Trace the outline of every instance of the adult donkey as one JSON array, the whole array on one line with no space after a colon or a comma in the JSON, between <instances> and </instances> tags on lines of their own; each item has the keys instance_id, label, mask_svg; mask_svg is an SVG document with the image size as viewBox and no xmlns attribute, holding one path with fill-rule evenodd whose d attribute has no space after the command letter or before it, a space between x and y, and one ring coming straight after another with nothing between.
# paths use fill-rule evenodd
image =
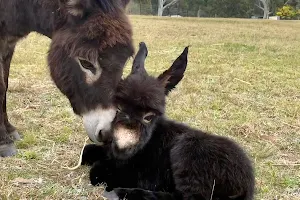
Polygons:
<instances>
[{"instance_id":1,"label":"adult donkey","mask_svg":"<svg viewBox=\"0 0 300 200\"><path fill-rule=\"evenodd\" d=\"M129 57L133 55L132 34L131 26L125 13L125 8L130 0L8 0L0 0L0 108L0 153L0 157L3 157L15 155L17 151L14 144L14 140L21 138L20 137L14 126L10 124L7 116L6 105L6 94L7 90L10 64L14 51L16 43L31 32L34 31L44 35L52 39L51 45L48 55L48 62L52 79L61 92L67 96L75 114L82 116L84 126L91 140L97 141L99 134L103 130L110 128L110 124L114 117L116 111L112 104L112 98L117 84L121 77L124 66Z\"/></svg>"}]
</instances>

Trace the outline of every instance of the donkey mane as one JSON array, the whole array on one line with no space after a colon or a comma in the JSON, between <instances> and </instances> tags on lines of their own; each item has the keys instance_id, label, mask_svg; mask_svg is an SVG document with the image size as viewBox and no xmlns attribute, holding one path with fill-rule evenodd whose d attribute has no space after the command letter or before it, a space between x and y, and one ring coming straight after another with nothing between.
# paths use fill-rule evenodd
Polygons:
<instances>
[{"instance_id":1,"label":"donkey mane","mask_svg":"<svg viewBox=\"0 0 300 200\"><path fill-rule=\"evenodd\" d=\"M86 1L74 0L64 0L65 3L71 7L75 4L78 9L86 8L88 7L92 9L95 3L100 9L103 13L108 14L115 14L119 13L120 10L123 9L124 5L128 5L127 4L129 0L125 2L124 3L118 0L96 0L92 2L87 0Z\"/></svg>"},{"instance_id":2,"label":"donkey mane","mask_svg":"<svg viewBox=\"0 0 300 200\"><path fill-rule=\"evenodd\" d=\"M99 4L99 6L103 12L107 14L108 13L119 13L119 10L123 8L125 3L126 6L129 0L128 1L123 3L123 2L118 1L104 0L96 0L97 4Z\"/></svg>"},{"instance_id":3,"label":"donkey mane","mask_svg":"<svg viewBox=\"0 0 300 200\"><path fill-rule=\"evenodd\" d=\"M99 4L97 8L101 11L89 13L89 20L85 20L81 23L79 27L73 28L69 26L64 28L56 27L56 29L61 28L52 36L53 43L58 44L63 47L66 52L72 57L77 56L87 58L90 60L95 60L99 54L109 47L113 47L117 44L126 46L130 46L129 50L133 48L131 42L132 34L131 25L125 13L119 11L122 9L120 1L104 0L97 0L98 4ZM71 20L64 16L62 18L60 24L64 24L64 21ZM68 8L64 8L63 14L67 13ZM81 5L83 1L73 0L74 1L78 1Z\"/></svg>"}]
</instances>

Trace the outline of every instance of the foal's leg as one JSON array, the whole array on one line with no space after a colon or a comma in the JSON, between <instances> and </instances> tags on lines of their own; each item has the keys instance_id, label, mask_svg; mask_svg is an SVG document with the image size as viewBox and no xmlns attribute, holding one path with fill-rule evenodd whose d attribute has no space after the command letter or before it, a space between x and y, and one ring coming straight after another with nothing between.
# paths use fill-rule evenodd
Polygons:
<instances>
[{"instance_id":1,"label":"foal's leg","mask_svg":"<svg viewBox=\"0 0 300 200\"><path fill-rule=\"evenodd\" d=\"M109 191L116 187L118 187L122 178L123 177L119 176L118 175L114 161L109 159L100 160L94 163L90 171L90 176L89 176L91 184L95 186L104 183L106 183L107 187L105 189Z\"/></svg>"},{"instance_id":2,"label":"foal's leg","mask_svg":"<svg viewBox=\"0 0 300 200\"><path fill-rule=\"evenodd\" d=\"M95 144L89 144L85 146L83 152L81 165L92 165L97 161L105 161L107 158L107 151L105 148L105 146L99 146Z\"/></svg>"},{"instance_id":3,"label":"foal's leg","mask_svg":"<svg viewBox=\"0 0 300 200\"><path fill-rule=\"evenodd\" d=\"M16 39L10 39L6 37L7 38L0 38L0 107L2 107L2 109L0 109L0 157L4 157L11 156L15 155L17 152L14 143L13 139L11 138L9 133L13 134L15 130L15 128L8 122L6 110L6 94L8 83L7 85L8 80L9 68L11 60L14 50L16 42ZM8 131L7 129L8 126Z\"/></svg>"}]
</instances>

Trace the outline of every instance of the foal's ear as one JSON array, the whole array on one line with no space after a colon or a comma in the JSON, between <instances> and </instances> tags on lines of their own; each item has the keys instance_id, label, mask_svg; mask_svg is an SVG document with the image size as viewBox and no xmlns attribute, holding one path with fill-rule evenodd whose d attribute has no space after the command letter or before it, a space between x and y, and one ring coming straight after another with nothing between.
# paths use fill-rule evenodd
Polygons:
<instances>
[{"instance_id":1,"label":"foal's ear","mask_svg":"<svg viewBox=\"0 0 300 200\"><path fill-rule=\"evenodd\" d=\"M187 65L188 59L187 60L189 46L185 48L181 55L177 58L169 69L165 71L160 75L157 78L165 88L165 94L168 95L168 94L171 90L175 88L176 85L180 82L184 75L185 70Z\"/></svg>"},{"instance_id":2,"label":"foal's ear","mask_svg":"<svg viewBox=\"0 0 300 200\"><path fill-rule=\"evenodd\" d=\"M131 74L134 74L147 75L147 73L145 69L145 60L148 54L148 50L146 44L144 42L140 42L139 45L139 49L134 59L132 67Z\"/></svg>"}]
</instances>

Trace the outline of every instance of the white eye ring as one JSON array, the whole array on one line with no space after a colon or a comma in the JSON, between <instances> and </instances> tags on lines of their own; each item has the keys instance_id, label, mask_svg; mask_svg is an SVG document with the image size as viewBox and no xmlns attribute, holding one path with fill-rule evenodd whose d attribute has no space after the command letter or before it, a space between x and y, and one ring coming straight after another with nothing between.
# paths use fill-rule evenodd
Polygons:
<instances>
[{"instance_id":1,"label":"white eye ring","mask_svg":"<svg viewBox=\"0 0 300 200\"><path fill-rule=\"evenodd\" d=\"M146 113L143 118L143 121L146 123L150 123L153 119L155 117L155 113L151 112L147 113Z\"/></svg>"},{"instance_id":2,"label":"white eye ring","mask_svg":"<svg viewBox=\"0 0 300 200\"><path fill-rule=\"evenodd\" d=\"M90 62L89 60L79 57L77 57L76 60L79 65L81 69L85 74L86 78L86 83L88 84L92 84L97 81L100 77L102 72L102 68L100 66L99 62ZM80 61L80 60L84 60L92 64L95 70L95 73L94 73L90 70L84 67Z\"/></svg>"}]
</instances>

